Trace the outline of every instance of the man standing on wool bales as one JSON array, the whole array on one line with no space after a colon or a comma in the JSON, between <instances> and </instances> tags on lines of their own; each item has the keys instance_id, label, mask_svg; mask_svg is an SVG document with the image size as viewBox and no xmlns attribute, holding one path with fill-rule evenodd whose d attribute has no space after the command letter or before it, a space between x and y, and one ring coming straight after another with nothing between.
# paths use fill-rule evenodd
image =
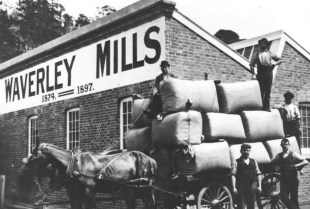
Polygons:
<instances>
[{"instance_id":1,"label":"man standing on wool bales","mask_svg":"<svg viewBox=\"0 0 310 209\"><path fill-rule=\"evenodd\" d=\"M282 152L276 155L276 157L270 162L279 166L281 175L280 180L280 195L283 202L288 209L299 209L298 196L298 190L299 182L298 177L297 170L301 170L304 166L309 164L307 160L303 157L297 153L289 150L290 144L289 139L284 138L281 141Z\"/></svg>"},{"instance_id":2,"label":"man standing on wool bales","mask_svg":"<svg viewBox=\"0 0 310 209\"><path fill-rule=\"evenodd\" d=\"M173 74L169 72L170 65L168 61L164 60L165 61L162 61L160 66L161 68L162 73L156 77L154 86L153 87L153 97L148 107L144 110L144 115L145 113L148 117L153 118L157 116L158 114L162 112L162 102L161 100L159 86L160 82L164 80L164 77L169 76L167 77L172 77L176 78L177 77Z\"/></svg>"},{"instance_id":3,"label":"man standing on wool bales","mask_svg":"<svg viewBox=\"0 0 310 209\"><path fill-rule=\"evenodd\" d=\"M249 157L251 150L251 145L245 143L241 145L241 157L235 160L232 167L232 184L234 193L238 196L237 201L238 199L238 209L255 209L255 201L257 192L261 192L261 173L258 166L257 161Z\"/></svg>"},{"instance_id":4,"label":"man standing on wool bales","mask_svg":"<svg viewBox=\"0 0 310 209\"><path fill-rule=\"evenodd\" d=\"M250 64L250 68L253 75L255 75L254 67L257 65L257 74L256 76L260 86L261 93L263 105L263 110L268 111L270 111L270 97L273 79L273 71L274 67L281 64L282 60L281 58L275 55L269 51L268 46L268 41L266 38L262 38L262 39L258 41L259 47L259 52L253 55Z\"/></svg>"}]
</instances>

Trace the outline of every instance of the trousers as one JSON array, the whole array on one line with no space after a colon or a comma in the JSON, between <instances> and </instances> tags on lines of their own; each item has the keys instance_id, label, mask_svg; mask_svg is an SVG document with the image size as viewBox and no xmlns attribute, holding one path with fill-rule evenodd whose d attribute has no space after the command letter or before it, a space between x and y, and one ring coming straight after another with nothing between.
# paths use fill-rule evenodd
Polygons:
<instances>
[{"instance_id":1,"label":"trousers","mask_svg":"<svg viewBox=\"0 0 310 209\"><path fill-rule=\"evenodd\" d=\"M299 181L296 175L292 177L286 178L281 178L280 183L280 193L281 199L285 205L288 209L299 209L298 196L298 191Z\"/></svg>"},{"instance_id":2,"label":"trousers","mask_svg":"<svg viewBox=\"0 0 310 209\"><path fill-rule=\"evenodd\" d=\"M283 125L284 127L284 131L286 136L295 136L297 140L299 148L301 148L300 134L299 132L300 126L298 120L293 120L289 121L284 121Z\"/></svg>"},{"instance_id":3,"label":"trousers","mask_svg":"<svg viewBox=\"0 0 310 209\"><path fill-rule=\"evenodd\" d=\"M267 67L262 67L261 65L258 69L257 78L260 87L262 100L263 104L263 109L265 110L269 110L270 108L270 99L271 91L273 80L273 70Z\"/></svg>"},{"instance_id":4,"label":"trousers","mask_svg":"<svg viewBox=\"0 0 310 209\"><path fill-rule=\"evenodd\" d=\"M257 180L253 182L244 182L237 185L238 195L237 199L238 203L238 209L246 209L244 208L250 209L254 209L255 207L255 203L258 186Z\"/></svg>"}]
</instances>

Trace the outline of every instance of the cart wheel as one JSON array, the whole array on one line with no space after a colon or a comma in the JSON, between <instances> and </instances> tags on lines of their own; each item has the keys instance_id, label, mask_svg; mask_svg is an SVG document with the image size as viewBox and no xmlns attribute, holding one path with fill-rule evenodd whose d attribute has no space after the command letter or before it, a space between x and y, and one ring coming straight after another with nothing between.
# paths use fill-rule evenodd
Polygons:
<instances>
[{"instance_id":1,"label":"cart wheel","mask_svg":"<svg viewBox=\"0 0 310 209\"><path fill-rule=\"evenodd\" d=\"M262 192L258 195L257 202L259 209L282 209L286 208L281 199L280 198L280 174L274 173L273 174L269 174L263 178L262 183Z\"/></svg>"},{"instance_id":2,"label":"cart wheel","mask_svg":"<svg viewBox=\"0 0 310 209\"><path fill-rule=\"evenodd\" d=\"M232 196L229 190L226 186L214 184L209 186L203 187L200 191L198 195L197 202L197 209L232 209L233 207L233 201Z\"/></svg>"}]
</instances>

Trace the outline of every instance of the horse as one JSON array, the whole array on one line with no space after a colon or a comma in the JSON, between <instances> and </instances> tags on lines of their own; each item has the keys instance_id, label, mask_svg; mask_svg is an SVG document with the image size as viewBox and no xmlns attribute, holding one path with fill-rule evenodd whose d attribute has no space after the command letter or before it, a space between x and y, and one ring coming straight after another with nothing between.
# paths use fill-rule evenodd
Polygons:
<instances>
[{"instance_id":1,"label":"horse","mask_svg":"<svg viewBox=\"0 0 310 209\"><path fill-rule=\"evenodd\" d=\"M54 188L59 189L63 187L67 190L70 204L72 209L92 209L96 208L95 196L96 192L108 191L111 192L120 191L123 195L128 209L134 209L137 195L136 191L142 190L143 200L147 208L156 208L152 188L146 185L140 185L142 188L137 188L141 182L148 183L152 180L157 170L157 165L155 160L139 151L131 151L125 152L121 150L106 151L101 153L83 152L77 153L46 143L42 143L35 148L32 154L25 162L18 178L22 181L18 181L21 185L26 183L29 188L30 177L38 176L40 180L43 174L50 177Z\"/></svg>"}]
</instances>

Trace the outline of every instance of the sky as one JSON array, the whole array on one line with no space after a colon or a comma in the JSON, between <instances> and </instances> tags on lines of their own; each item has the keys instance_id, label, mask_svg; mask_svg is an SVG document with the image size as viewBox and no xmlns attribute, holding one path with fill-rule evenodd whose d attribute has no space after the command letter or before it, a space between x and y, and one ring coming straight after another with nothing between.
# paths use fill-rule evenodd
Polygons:
<instances>
[{"instance_id":1,"label":"sky","mask_svg":"<svg viewBox=\"0 0 310 209\"><path fill-rule=\"evenodd\" d=\"M280 30L285 32L310 53L310 0L170 0L175 2L178 10L203 28L211 34L215 34L220 29L231 30L237 33L241 39L247 39ZM67 13L75 17L81 13L93 18L97 13L97 7L109 5L119 10L137 1L138 0L58 0L65 8ZM6 1L17 1L15 0L3 0Z\"/></svg>"}]
</instances>

